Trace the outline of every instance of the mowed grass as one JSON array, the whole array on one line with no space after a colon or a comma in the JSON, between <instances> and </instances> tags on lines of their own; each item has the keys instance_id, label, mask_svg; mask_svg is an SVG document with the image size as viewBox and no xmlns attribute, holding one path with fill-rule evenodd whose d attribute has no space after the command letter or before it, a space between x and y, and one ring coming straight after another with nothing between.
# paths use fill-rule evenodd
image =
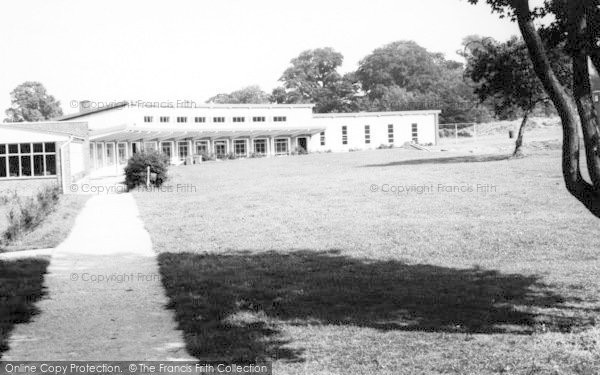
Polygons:
<instances>
[{"instance_id":1,"label":"mowed grass","mask_svg":"<svg viewBox=\"0 0 600 375\"><path fill-rule=\"evenodd\" d=\"M276 374L314 374L523 373L591 373L600 366L600 333L594 325L600 314L598 256L600 244L600 223L565 191L560 169L560 154L558 150L532 151L526 159L508 159L503 155L486 156L417 152L395 149L346 153L229 161L174 168L163 192L136 193L137 202L160 259L164 283L191 354L205 361L258 362L272 360ZM413 186L414 192L396 194L381 192L394 186ZM433 186L432 191L416 191L420 188Z\"/></svg>"},{"instance_id":2,"label":"mowed grass","mask_svg":"<svg viewBox=\"0 0 600 375\"><path fill-rule=\"evenodd\" d=\"M8 261L0 260L0 360L2 357L2 353L8 349L8 342L9 336L15 324L26 323L31 319L31 317L39 312L34 304L44 295L43 282L43 276L46 272L47 267L49 263L47 259L41 258L31 258L31 259Z\"/></svg>"}]
</instances>

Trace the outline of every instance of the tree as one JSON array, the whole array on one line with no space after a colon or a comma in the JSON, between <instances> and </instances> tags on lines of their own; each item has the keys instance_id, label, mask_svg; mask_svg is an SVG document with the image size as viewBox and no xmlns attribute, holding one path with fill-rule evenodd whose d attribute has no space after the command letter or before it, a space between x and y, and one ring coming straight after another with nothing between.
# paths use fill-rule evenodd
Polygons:
<instances>
[{"instance_id":1,"label":"tree","mask_svg":"<svg viewBox=\"0 0 600 375\"><path fill-rule=\"evenodd\" d=\"M413 41L397 41L376 49L369 55L360 61L356 75L369 101L362 100L363 109L387 111L388 110L409 110L442 109L442 120L446 122L461 122L471 120L475 114L476 110L468 104L475 102L475 98L470 87L463 80L463 65L457 61L446 60L442 54L430 52Z\"/></svg>"},{"instance_id":2,"label":"tree","mask_svg":"<svg viewBox=\"0 0 600 375\"><path fill-rule=\"evenodd\" d=\"M544 6L532 9L528 0L484 0L491 6L493 11L510 17L517 22L526 45L536 74L554 105L561 119L563 131L563 157L562 164L564 180L568 191L584 205L591 213L600 219L600 122L591 96L590 60L596 70L600 72L600 0L544 0ZM551 64L547 49L542 40L542 34L550 35L556 46L565 41L564 51L571 57L573 74L572 85L572 93L562 84ZM580 133L582 133L587 167L590 178L589 182L583 177L580 162ZM546 15L552 15L555 21L548 27L535 27L535 19ZM468 0L477 4L480 0Z\"/></svg>"},{"instance_id":3,"label":"tree","mask_svg":"<svg viewBox=\"0 0 600 375\"><path fill-rule=\"evenodd\" d=\"M482 103L487 101L492 103L495 113L500 117L504 114L522 112L523 117L515 144L514 157L522 156L523 135L530 114L538 104L549 100L537 76L531 63L525 43L519 38L514 37L504 43L499 43L490 38L483 38L479 41L472 39L467 42L464 55L467 60L467 66L466 73L477 86L473 89ZM568 60L565 55L556 50L551 53L553 67L560 73L559 79L567 87L572 76L568 64Z\"/></svg>"},{"instance_id":4,"label":"tree","mask_svg":"<svg viewBox=\"0 0 600 375\"><path fill-rule=\"evenodd\" d=\"M28 81L19 85L10 93L11 99L11 107L5 111L6 117L4 122L16 122L49 120L63 115L60 103L53 96L48 94L44 86L38 82Z\"/></svg>"},{"instance_id":5,"label":"tree","mask_svg":"<svg viewBox=\"0 0 600 375\"><path fill-rule=\"evenodd\" d=\"M260 89L260 87L256 85L252 85L233 92L227 94L225 93L214 96L207 100L207 103L222 104L265 104L270 102L268 94Z\"/></svg>"},{"instance_id":6,"label":"tree","mask_svg":"<svg viewBox=\"0 0 600 375\"><path fill-rule=\"evenodd\" d=\"M337 71L343 61L343 55L329 47L303 51L299 56L291 60L291 66L286 69L280 79L283 83L282 87L275 88L272 93L271 100L277 103L314 103L316 113L333 112L348 112L356 109L356 81L353 74L343 76Z\"/></svg>"}]
</instances>

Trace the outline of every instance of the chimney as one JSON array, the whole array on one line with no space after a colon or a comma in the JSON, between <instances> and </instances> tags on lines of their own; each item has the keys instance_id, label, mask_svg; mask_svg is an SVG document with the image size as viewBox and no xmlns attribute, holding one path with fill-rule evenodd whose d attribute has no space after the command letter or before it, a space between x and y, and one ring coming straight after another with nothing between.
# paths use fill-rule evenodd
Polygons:
<instances>
[{"instance_id":1,"label":"chimney","mask_svg":"<svg viewBox=\"0 0 600 375\"><path fill-rule=\"evenodd\" d=\"M80 114L82 112L89 111L91 108L91 101L87 100L83 100L79 102L79 110Z\"/></svg>"}]
</instances>

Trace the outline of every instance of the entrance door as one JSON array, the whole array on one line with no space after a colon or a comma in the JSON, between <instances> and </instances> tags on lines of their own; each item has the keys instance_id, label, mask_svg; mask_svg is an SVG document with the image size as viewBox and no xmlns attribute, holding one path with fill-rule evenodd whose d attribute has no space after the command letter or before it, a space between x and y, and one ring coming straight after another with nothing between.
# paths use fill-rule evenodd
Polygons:
<instances>
[{"instance_id":1,"label":"entrance door","mask_svg":"<svg viewBox=\"0 0 600 375\"><path fill-rule=\"evenodd\" d=\"M225 157L227 152L226 147L226 142L224 141L215 141L214 145L215 149L215 154L217 158L221 158Z\"/></svg>"},{"instance_id":2,"label":"entrance door","mask_svg":"<svg viewBox=\"0 0 600 375\"><path fill-rule=\"evenodd\" d=\"M161 152L166 155L169 159L170 162L171 160L173 155L172 152L172 143L170 142L162 142L161 145Z\"/></svg>"},{"instance_id":3,"label":"entrance door","mask_svg":"<svg viewBox=\"0 0 600 375\"><path fill-rule=\"evenodd\" d=\"M297 138L298 147L298 151L301 152L307 152L307 138L305 137L300 137L302 138Z\"/></svg>"},{"instance_id":4,"label":"entrance door","mask_svg":"<svg viewBox=\"0 0 600 375\"><path fill-rule=\"evenodd\" d=\"M185 161L186 159L189 155L189 145L187 141L180 141L179 143L178 141L179 157L180 161Z\"/></svg>"}]
</instances>

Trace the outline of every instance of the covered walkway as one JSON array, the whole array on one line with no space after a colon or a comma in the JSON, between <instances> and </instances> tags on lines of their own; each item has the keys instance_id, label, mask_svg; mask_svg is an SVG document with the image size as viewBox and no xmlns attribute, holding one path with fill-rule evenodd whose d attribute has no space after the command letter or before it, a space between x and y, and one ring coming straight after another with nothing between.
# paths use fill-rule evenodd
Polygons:
<instances>
[{"instance_id":1,"label":"covered walkway","mask_svg":"<svg viewBox=\"0 0 600 375\"><path fill-rule=\"evenodd\" d=\"M166 128L127 126L122 126L93 132L90 137L90 158L92 166L97 170L106 169L111 170L125 164L130 156L142 150L157 150L167 155L173 164L177 164L193 160L193 156L213 156L217 158L224 158L231 154L238 157L287 155L294 152L308 152L312 136L324 132L325 128L293 128L236 130L230 129L174 129Z\"/></svg>"}]
</instances>

